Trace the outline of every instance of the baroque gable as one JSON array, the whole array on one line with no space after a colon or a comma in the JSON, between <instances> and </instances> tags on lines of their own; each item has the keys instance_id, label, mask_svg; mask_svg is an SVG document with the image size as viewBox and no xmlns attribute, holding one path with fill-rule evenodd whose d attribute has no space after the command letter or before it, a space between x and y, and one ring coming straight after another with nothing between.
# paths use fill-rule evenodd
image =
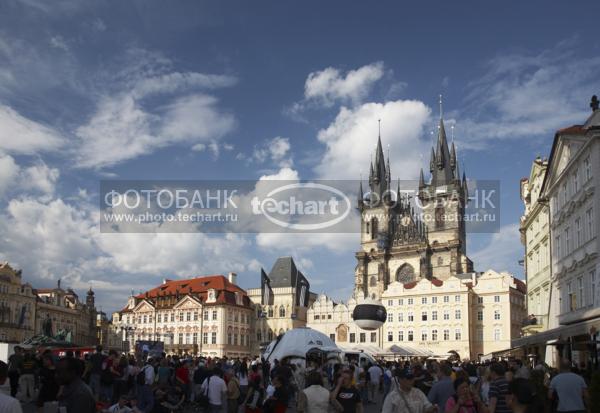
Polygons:
<instances>
[{"instance_id":1,"label":"baroque gable","mask_svg":"<svg viewBox=\"0 0 600 413\"><path fill-rule=\"evenodd\" d=\"M132 311L135 312L144 312L153 311L156 309L155 308L151 303L144 299L145 300L140 301L133 309Z\"/></svg>"},{"instance_id":2,"label":"baroque gable","mask_svg":"<svg viewBox=\"0 0 600 413\"><path fill-rule=\"evenodd\" d=\"M178 301L173 307L173 309L195 309L201 307L201 302L195 298L188 295L189 296L185 296Z\"/></svg>"}]
</instances>

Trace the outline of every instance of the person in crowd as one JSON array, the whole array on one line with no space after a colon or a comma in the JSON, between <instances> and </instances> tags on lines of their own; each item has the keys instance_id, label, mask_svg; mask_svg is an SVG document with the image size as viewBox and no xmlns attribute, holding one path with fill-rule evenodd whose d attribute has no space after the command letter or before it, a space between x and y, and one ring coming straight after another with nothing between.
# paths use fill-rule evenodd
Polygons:
<instances>
[{"instance_id":1,"label":"person in crowd","mask_svg":"<svg viewBox=\"0 0 600 413\"><path fill-rule=\"evenodd\" d=\"M37 404L38 410L41 411L44 407L45 403L49 402L56 401L59 388L56 379L54 360L50 354L47 354L42 357L42 366L38 374L40 387L38 395Z\"/></svg>"},{"instance_id":2,"label":"person in crowd","mask_svg":"<svg viewBox=\"0 0 600 413\"><path fill-rule=\"evenodd\" d=\"M244 413L261 413L261 407L263 403L265 394L263 389L260 383L260 376L255 379L250 379L248 389L246 396L244 400Z\"/></svg>"},{"instance_id":3,"label":"person in crowd","mask_svg":"<svg viewBox=\"0 0 600 413\"><path fill-rule=\"evenodd\" d=\"M162 358L159 365L157 373L158 377L158 385L163 386L168 384L171 377L172 373L171 369L168 364L168 360L166 358Z\"/></svg>"},{"instance_id":4,"label":"person in crowd","mask_svg":"<svg viewBox=\"0 0 600 413\"><path fill-rule=\"evenodd\" d=\"M19 380L19 389L18 398L22 401L27 403L32 401L35 396L35 378L34 374L36 370L36 361L31 351L29 350L25 350L21 364Z\"/></svg>"},{"instance_id":5,"label":"person in crowd","mask_svg":"<svg viewBox=\"0 0 600 413\"><path fill-rule=\"evenodd\" d=\"M121 395L116 403L104 410L104 413L131 413L134 411L133 410L129 405L130 400L124 395Z\"/></svg>"},{"instance_id":6,"label":"person in crowd","mask_svg":"<svg viewBox=\"0 0 600 413\"><path fill-rule=\"evenodd\" d=\"M7 413L22 413L21 403L15 398L0 392L0 412ZM4 362L0 360L0 386L4 385L9 375L9 366ZM12 388L11 391L12 394Z\"/></svg>"},{"instance_id":7,"label":"person in crowd","mask_svg":"<svg viewBox=\"0 0 600 413\"><path fill-rule=\"evenodd\" d=\"M414 376L411 370L406 368L402 369L398 368L393 381L393 389L388 395L384 401L382 409L382 413L438 413L438 406L430 402L422 391L414 387Z\"/></svg>"},{"instance_id":8,"label":"person in crowd","mask_svg":"<svg viewBox=\"0 0 600 413\"><path fill-rule=\"evenodd\" d=\"M14 353L9 357L8 362L8 375L10 383L10 394L12 397L16 397L19 385L19 378L23 360L23 349L19 346L14 346Z\"/></svg>"},{"instance_id":9,"label":"person in crowd","mask_svg":"<svg viewBox=\"0 0 600 413\"><path fill-rule=\"evenodd\" d=\"M392 363L387 362L385 365L382 378L383 378L384 395L382 396L385 398L389 392L391 388L391 384L393 376L392 369L391 371Z\"/></svg>"},{"instance_id":10,"label":"person in crowd","mask_svg":"<svg viewBox=\"0 0 600 413\"><path fill-rule=\"evenodd\" d=\"M178 384L183 390L186 396L186 400L189 400L191 392L190 389L190 381L188 363L187 361L183 363L180 363L175 372L175 378Z\"/></svg>"},{"instance_id":11,"label":"person in crowd","mask_svg":"<svg viewBox=\"0 0 600 413\"><path fill-rule=\"evenodd\" d=\"M455 390L451 376L452 374L452 367L447 363L442 363L439 368L437 378L438 376L438 381L434 384L428 394L428 400L433 404L440 406L440 410L444 413L446 404L449 398L455 394Z\"/></svg>"},{"instance_id":12,"label":"person in crowd","mask_svg":"<svg viewBox=\"0 0 600 413\"><path fill-rule=\"evenodd\" d=\"M383 373L381 368L377 365L373 364L367 369L368 375L368 403L375 403L380 385L380 383Z\"/></svg>"},{"instance_id":13,"label":"person in crowd","mask_svg":"<svg viewBox=\"0 0 600 413\"><path fill-rule=\"evenodd\" d=\"M59 406L66 408L66 413L96 413L96 405L95 400L90 389L82 380L79 374L79 366L77 362L74 358L63 358L58 363L56 370L56 377L58 384L63 386L60 392L59 400Z\"/></svg>"},{"instance_id":14,"label":"person in crowd","mask_svg":"<svg viewBox=\"0 0 600 413\"><path fill-rule=\"evenodd\" d=\"M444 409L445 413L487 413L487 407L481 400L477 392L471 390L469 380L464 378L458 378L454 381L453 386L455 393L447 399Z\"/></svg>"},{"instance_id":15,"label":"person in crowd","mask_svg":"<svg viewBox=\"0 0 600 413\"><path fill-rule=\"evenodd\" d=\"M513 413L537 413L541 411L538 410L539 404L535 402L538 400L534 387L531 381L525 378L514 378L509 384L508 389L507 402Z\"/></svg>"},{"instance_id":16,"label":"person in crowd","mask_svg":"<svg viewBox=\"0 0 600 413\"><path fill-rule=\"evenodd\" d=\"M318 371L314 370L309 373L306 381L307 387L304 389L298 392L297 411L299 413L328 413L330 392L323 386L323 375Z\"/></svg>"},{"instance_id":17,"label":"person in crowd","mask_svg":"<svg viewBox=\"0 0 600 413\"><path fill-rule=\"evenodd\" d=\"M513 378L517 378L530 379L530 371L528 367L519 359L515 359L515 370L513 376Z\"/></svg>"},{"instance_id":18,"label":"person in crowd","mask_svg":"<svg viewBox=\"0 0 600 413\"><path fill-rule=\"evenodd\" d=\"M208 395L209 405L208 413L221 413L222 410L227 398L227 387L222 377L222 372L220 368L214 368L212 375L206 378L201 387L201 391Z\"/></svg>"},{"instance_id":19,"label":"person in crowd","mask_svg":"<svg viewBox=\"0 0 600 413\"><path fill-rule=\"evenodd\" d=\"M482 400L486 406L489 405L489 391L491 383L491 372L488 366L481 368L482 372L478 385L479 389L479 393Z\"/></svg>"},{"instance_id":20,"label":"person in crowd","mask_svg":"<svg viewBox=\"0 0 600 413\"><path fill-rule=\"evenodd\" d=\"M279 375L275 375L272 380L272 384L274 388L273 394L269 396L264 405L264 413L283 413L287 410L288 404L290 397L290 392L288 386L286 382L285 376Z\"/></svg>"},{"instance_id":21,"label":"person in crowd","mask_svg":"<svg viewBox=\"0 0 600 413\"><path fill-rule=\"evenodd\" d=\"M503 364L496 362L491 364L490 371L491 382L488 394L489 398L489 413L512 413L506 402L506 396L508 393L508 382L505 377L506 370Z\"/></svg>"},{"instance_id":22,"label":"person in crowd","mask_svg":"<svg viewBox=\"0 0 600 413\"><path fill-rule=\"evenodd\" d=\"M239 399L241 394L239 381L236 376L234 371L230 369L226 372L227 392L227 413L237 413L239 406Z\"/></svg>"},{"instance_id":23,"label":"person in crowd","mask_svg":"<svg viewBox=\"0 0 600 413\"><path fill-rule=\"evenodd\" d=\"M368 367L364 367L360 368L360 372L358 374L358 378L357 387L360 393L361 400L365 405L369 403L368 384Z\"/></svg>"},{"instance_id":24,"label":"person in crowd","mask_svg":"<svg viewBox=\"0 0 600 413\"><path fill-rule=\"evenodd\" d=\"M352 377L350 371L343 371L338 378L336 386L330 395L330 399L336 410L340 413L363 413L363 405L359 391L356 387L352 385Z\"/></svg>"},{"instance_id":25,"label":"person in crowd","mask_svg":"<svg viewBox=\"0 0 600 413\"><path fill-rule=\"evenodd\" d=\"M586 411L586 403L589 407L589 397L586 383L582 377L576 374L571 371L571 365L570 361L565 359L560 362L560 373L555 376L550 382L548 397L551 400L558 397L558 401L557 412L565 412Z\"/></svg>"}]
</instances>

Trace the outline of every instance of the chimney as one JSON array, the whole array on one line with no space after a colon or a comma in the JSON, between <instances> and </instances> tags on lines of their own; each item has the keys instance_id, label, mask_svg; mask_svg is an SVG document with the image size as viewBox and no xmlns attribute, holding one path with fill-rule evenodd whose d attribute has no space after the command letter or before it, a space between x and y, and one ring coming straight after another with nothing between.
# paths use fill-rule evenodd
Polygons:
<instances>
[{"instance_id":1,"label":"chimney","mask_svg":"<svg viewBox=\"0 0 600 413\"><path fill-rule=\"evenodd\" d=\"M228 281L233 284L236 285L237 279L237 274L234 272L229 272L228 275Z\"/></svg>"}]
</instances>

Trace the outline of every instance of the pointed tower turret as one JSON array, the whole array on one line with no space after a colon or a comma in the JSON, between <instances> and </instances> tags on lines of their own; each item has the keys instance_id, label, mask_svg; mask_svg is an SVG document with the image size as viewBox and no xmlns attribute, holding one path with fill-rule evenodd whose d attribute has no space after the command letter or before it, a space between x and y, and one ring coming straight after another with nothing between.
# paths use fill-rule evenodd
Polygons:
<instances>
[{"instance_id":1,"label":"pointed tower turret","mask_svg":"<svg viewBox=\"0 0 600 413\"><path fill-rule=\"evenodd\" d=\"M443 119L440 118L438 137L435 154L435 169L432 173L432 186L438 186L445 185L451 182L453 178L453 172L450 160L450 152L448 147L445 129Z\"/></svg>"},{"instance_id":2,"label":"pointed tower turret","mask_svg":"<svg viewBox=\"0 0 600 413\"><path fill-rule=\"evenodd\" d=\"M435 152L433 147L431 148L430 163L430 173L431 171L432 175L436 168L436 163L435 159L436 157Z\"/></svg>"},{"instance_id":3,"label":"pointed tower turret","mask_svg":"<svg viewBox=\"0 0 600 413\"><path fill-rule=\"evenodd\" d=\"M357 205L358 209L362 209L364 205L364 195L362 183L362 177L359 184L358 198L357 201Z\"/></svg>"},{"instance_id":4,"label":"pointed tower turret","mask_svg":"<svg viewBox=\"0 0 600 413\"><path fill-rule=\"evenodd\" d=\"M421 189L425 188L425 184L424 177L423 169L421 167L420 171L419 184L419 189Z\"/></svg>"},{"instance_id":5,"label":"pointed tower turret","mask_svg":"<svg viewBox=\"0 0 600 413\"><path fill-rule=\"evenodd\" d=\"M450 160L450 165L453 171L455 170L456 166L456 152L454 142L451 143Z\"/></svg>"}]
</instances>

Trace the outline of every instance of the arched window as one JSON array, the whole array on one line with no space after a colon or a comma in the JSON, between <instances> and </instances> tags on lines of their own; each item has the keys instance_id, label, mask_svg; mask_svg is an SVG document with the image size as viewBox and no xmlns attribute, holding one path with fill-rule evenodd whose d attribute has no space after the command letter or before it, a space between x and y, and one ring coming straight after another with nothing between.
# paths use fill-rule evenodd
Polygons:
<instances>
[{"instance_id":1,"label":"arched window","mask_svg":"<svg viewBox=\"0 0 600 413\"><path fill-rule=\"evenodd\" d=\"M401 267L400 266L396 272L396 281L403 283L408 283L414 281L415 277L415 274L414 269L411 264L405 263Z\"/></svg>"},{"instance_id":2,"label":"arched window","mask_svg":"<svg viewBox=\"0 0 600 413\"><path fill-rule=\"evenodd\" d=\"M376 239L378 231L378 223L377 218L372 218L371 223L371 239Z\"/></svg>"},{"instance_id":3,"label":"arched window","mask_svg":"<svg viewBox=\"0 0 600 413\"><path fill-rule=\"evenodd\" d=\"M370 282L369 284L371 287L375 287L377 284L377 277L373 276L370 278Z\"/></svg>"},{"instance_id":4,"label":"arched window","mask_svg":"<svg viewBox=\"0 0 600 413\"><path fill-rule=\"evenodd\" d=\"M286 315L285 308L282 306L280 306L279 311L279 317L285 317Z\"/></svg>"},{"instance_id":5,"label":"arched window","mask_svg":"<svg viewBox=\"0 0 600 413\"><path fill-rule=\"evenodd\" d=\"M269 307L268 310L268 317L273 317L274 312L272 307Z\"/></svg>"}]
</instances>

